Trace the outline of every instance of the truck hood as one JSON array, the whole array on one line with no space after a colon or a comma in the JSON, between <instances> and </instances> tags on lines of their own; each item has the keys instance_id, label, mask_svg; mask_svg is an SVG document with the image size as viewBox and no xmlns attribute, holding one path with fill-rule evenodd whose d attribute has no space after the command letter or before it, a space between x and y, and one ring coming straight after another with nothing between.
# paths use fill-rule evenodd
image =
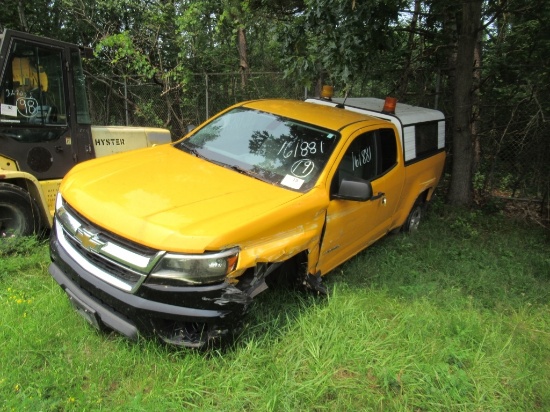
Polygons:
<instances>
[{"instance_id":1,"label":"truck hood","mask_svg":"<svg viewBox=\"0 0 550 412\"><path fill-rule=\"evenodd\" d=\"M157 249L176 252L201 253L207 250L217 250L233 246L247 235L241 231L251 231L251 222L262 221L262 227L273 212L303 195L293 191L278 187L214 164L179 150L169 144L89 161L76 166L65 177L60 188L61 195L73 208L90 221L107 230L132 241Z\"/></svg>"}]
</instances>

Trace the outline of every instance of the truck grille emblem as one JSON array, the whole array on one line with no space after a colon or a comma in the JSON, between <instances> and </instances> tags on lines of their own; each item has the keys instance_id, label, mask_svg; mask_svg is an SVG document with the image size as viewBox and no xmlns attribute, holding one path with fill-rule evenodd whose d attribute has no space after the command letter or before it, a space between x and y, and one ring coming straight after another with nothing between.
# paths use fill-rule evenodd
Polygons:
<instances>
[{"instance_id":1,"label":"truck grille emblem","mask_svg":"<svg viewBox=\"0 0 550 412\"><path fill-rule=\"evenodd\" d=\"M105 243L98 239L97 235L81 227L76 230L75 236L79 241L81 243L82 247L90 251L99 252Z\"/></svg>"}]
</instances>

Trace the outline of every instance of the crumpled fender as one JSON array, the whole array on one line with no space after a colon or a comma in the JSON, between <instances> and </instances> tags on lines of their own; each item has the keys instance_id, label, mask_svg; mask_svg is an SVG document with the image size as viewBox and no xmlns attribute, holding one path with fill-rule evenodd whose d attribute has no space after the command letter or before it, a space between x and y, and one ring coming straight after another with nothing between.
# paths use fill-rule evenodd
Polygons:
<instances>
[{"instance_id":1,"label":"crumpled fender","mask_svg":"<svg viewBox=\"0 0 550 412\"><path fill-rule=\"evenodd\" d=\"M308 252L308 273L315 273L315 269L319 255L319 246L326 213L324 209L316 214L314 218L310 222L297 226L293 229L279 232L272 236L267 237L242 245L239 257L239 269L253 268L259 263L270 263L283 262L304 251Z\"/></svg>"}]
</instances>

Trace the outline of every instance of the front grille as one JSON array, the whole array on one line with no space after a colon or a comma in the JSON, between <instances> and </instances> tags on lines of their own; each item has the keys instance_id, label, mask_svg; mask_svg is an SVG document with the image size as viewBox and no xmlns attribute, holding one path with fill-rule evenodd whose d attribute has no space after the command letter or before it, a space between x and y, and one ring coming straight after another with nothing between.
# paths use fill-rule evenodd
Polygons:
<instances>
[{"instance_id":1,"label":"front grille","mask_svg":"<svg viewBox=\"0 0 550 412\"><path fill-rule=\"evenodd\" d=\"M56 231L61 244L73 259L91 274L116 287L128 292L135 292L165 252L160 251L131 242L99 227L82 216L66 203L64 203L56 209Z\"/></svg>"},{"instance_id":2,"label":"front grille","mask_svg":"<svg viewBox=\"0 0 550 412\"><path fill-rule=\"evenodd\" d=\"M142 275L139 274L122 267L94 253L88 251L82 247L78 241L70 236L67 236L67 241L86 259L98 268L108 273L126 283L133 288L141 279Z\"/></svg>"},{"instance_id":3,"label":"front grille","mask_svg":"<svg viewBox=\"0 0 550 412\"><path fill-rule=\"evenodd\" d=\"M83 225L89 227L94 227L98 229L101 240L108 241L118 244L129 250L141 255L148 256L153 256L159 251L152 248L142 245L138 244L127 239L125 239L113 233L102 228L100 229L93 223L84 217L68 204L65 201L63 204L66 210L76 219Z\"/></svg>"}]
</instances>

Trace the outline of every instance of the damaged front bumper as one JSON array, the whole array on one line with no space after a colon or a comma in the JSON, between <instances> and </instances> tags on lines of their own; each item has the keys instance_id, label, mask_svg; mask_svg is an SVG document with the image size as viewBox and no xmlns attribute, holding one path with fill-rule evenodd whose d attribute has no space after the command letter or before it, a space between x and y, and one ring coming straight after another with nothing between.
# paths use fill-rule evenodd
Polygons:
<instances>
[{"instance_id":1,"label":"damaged front bumper","mask_svg":"<svg viewBox=\"0 0 550 412\"><path fill-rule=\"evenodd\" d=\"M211 285L195 286L171 286L142 284L135 292L129 293L113 286L94 276L75 261L61 246L56 236L56 231L52 230L50 241L51 263L49 269L51 275L67 294L73 306L90 324L99 329L113 330L133 340L137 340L139 336L148 337L158 337L168 344L198 348L217 345L231 341L233 334L239 330L252 299L251 295L226 282Z\"/></svg>"}]
</instances>

